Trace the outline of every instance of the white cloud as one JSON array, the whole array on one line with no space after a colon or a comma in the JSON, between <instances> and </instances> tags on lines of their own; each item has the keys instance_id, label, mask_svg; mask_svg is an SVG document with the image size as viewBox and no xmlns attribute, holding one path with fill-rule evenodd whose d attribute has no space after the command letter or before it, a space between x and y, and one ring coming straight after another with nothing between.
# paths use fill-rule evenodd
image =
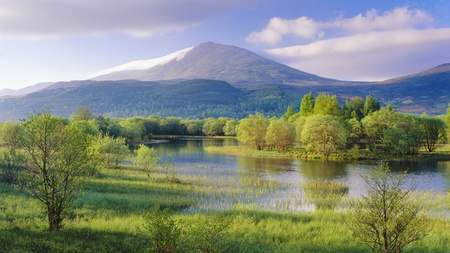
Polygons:
<instances>
[{"instance_id":1,"label":"white cloud","mask_svg":"<svg viewBox=\"0 0 450 253\"><path fill-rule=\"evenodd\" d=\"M431 67L450 61L450 28L440 29L418 30L408 29L402 30L362 33L349 36L318 41L305 45L271 49L266 51L270 56L293 67L322 76L346 80L381 80L403 74L411 74L413 69L417 71L425 70L423 66Z\"/></svg>"},{"instance_id":2,"label":"white cloud","mask_svg":"<svg viewBox=\"0 0 450 253\"><path fill-rule=\"evenodd\" d=\"M377 10L373 10L367 11L365 16L360 14L352 18L342 19L338 19L332 22L323 24L324 27L331 27L341 29L350 34L373 31L385 31L406 29L421 25L431 24L433 20L426 12L416 9L411 10L405 7L403 8L398 8L380 15Z\"/></svg>"},{"instance_id":3,"label":"white cloud","mask_svg":"<svg viewBox=\"0 0 450 253\"><path fill-rule=\"evenodd\" d=\"M148 36L164 34L170 32L184 30L199 24L205 18L216 15L225 14L244 5L252 4L255 0L247 1L243 4L240 0L172 0L168 1L152 0L116 0L112 1L108 0L25 0L16 1L0 0L0 37L14 39L37 39L68 36L76 34L101 34L110 32L130 34L136 36Z\"/></svg>"},{"instance_id":4,"label":"white cloud","mask_svg":"<svg viewBox=\"0 0 450 253\"><path fill-rule=\"evenodd\" d=\"M249 35L245 38L247 42L254 43L265 43L270 45L274 45L282 41L283 36L291 34L299 38L310 39L317 37L319 34L319 24L312 19L303 16L293 20L289 20L276 17L272 18L269 22L268 25L259 32L254 32Z\"/></svg>"},{"instance_id":5,"label":"white cloud","mask_svg":"<svg viewBox=\"0 0 450 253\"><path fill-rule=\"evenodd\" d=\"M371 10L350 18L337 18L331 21L323 22L304 17L293 20L282 20L275 26L272 21L259 32L254 32L247 37L247 42L273 45L283 42L284 37L290 35L302 39L309 39L309 41L288 47L269 49L265 51L270 57L295 68L322 76L345 80L379 80L424 70L430 67L450 61L450 28L444 29L434 29L430 27L433 23L433 18L422 10L403 7L380 13L376 10ZM297 20L304 20L300 24L296 23Z\"/></svg>"}]
</instances>

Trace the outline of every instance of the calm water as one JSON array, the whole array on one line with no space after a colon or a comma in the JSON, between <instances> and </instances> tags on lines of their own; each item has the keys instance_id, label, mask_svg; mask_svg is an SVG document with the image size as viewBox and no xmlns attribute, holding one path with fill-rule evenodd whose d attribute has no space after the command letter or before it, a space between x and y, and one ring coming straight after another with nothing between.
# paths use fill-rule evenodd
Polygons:
<instances>
[{"instance_id":1,"label":"calm water","mask_svg":"<svg viewBox=\"0 0 450 253\"><path fill-rule=\"evenodd\" d=\"M349 188L348 196L358 196L365 193L365 184L361 176L378 165L376 161L341 161L337 162L331 161L309 161L294 159L238 157L230 155L206 153L203 148L209 146L216 146L239 145L235 139L181 138L177 139L171 139L167 142L149 145L156 148L161 156L166 157L170 156L173 164L177 168L188 168L189 173L201 173L205 171L216 177L234 177L237 181L248 180L256 180L278 182L284 195L297 195L301 189L300 185L305 182L317 179L337 180L347 184ZM447 192L450 188L450 162L424 162L389 162L393 174L408 168L407 181L407 187L414 186L417 190L428 191L439 195ZM275 198L280 198L279 191L276 197L267 194L259 200L258 204L267 205ZM309 209L304 206L299 209Z\"/></svg>"}]
</instances>

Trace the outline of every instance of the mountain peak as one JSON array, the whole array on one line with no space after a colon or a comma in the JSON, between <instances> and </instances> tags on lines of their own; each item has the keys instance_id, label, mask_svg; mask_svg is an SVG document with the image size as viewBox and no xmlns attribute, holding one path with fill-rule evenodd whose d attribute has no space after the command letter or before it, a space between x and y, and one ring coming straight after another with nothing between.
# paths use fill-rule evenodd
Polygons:
<instances>
[{"instance_id":1,"label":"mountain peak","mask_svg":"<svg viewBox=\"0 0 450 253\"><path fill-rule=\"evenodd\" d=\"M99 72L92 77L96 80L117 80L134 79L144 81L175 80L192 79L201 79L222 80L234 85L256 85L277 83L279 84L308 85L326 82L330 83L338 81L324 78L298 70L265 58L249 51L235 46L223 45L208 41L200 44L195 47L181 50L163 57L147 60L131 62L120 66Z\"/></svg>"}]
</instances>

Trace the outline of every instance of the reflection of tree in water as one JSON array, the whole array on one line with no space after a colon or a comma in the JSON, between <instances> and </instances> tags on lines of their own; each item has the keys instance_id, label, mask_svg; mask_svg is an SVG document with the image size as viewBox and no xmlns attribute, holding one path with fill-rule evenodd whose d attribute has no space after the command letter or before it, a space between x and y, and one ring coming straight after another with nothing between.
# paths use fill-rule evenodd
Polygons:
<instances>
[{"instance_id":1,"label":"reflection of tree in water","mask_svg":"<svg viewBox=\"0 0 450 253\"><path fill-rule=\"evenodd\" d=\"M298 165L299 170L302 176L306 178L315 179L319 179L323 180L327 179L330 180L335 179L342 178L347 176L346 164L349 164L347 163L327 161L301 161Z\"/></svg>"}]
</instances>

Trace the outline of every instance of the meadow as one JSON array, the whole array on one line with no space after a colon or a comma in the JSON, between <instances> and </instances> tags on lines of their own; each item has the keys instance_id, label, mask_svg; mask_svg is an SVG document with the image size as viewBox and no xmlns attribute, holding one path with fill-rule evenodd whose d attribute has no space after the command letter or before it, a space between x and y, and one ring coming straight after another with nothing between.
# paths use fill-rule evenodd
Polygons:
<instances>
[{"instance_id":1,"label":"meadow","mask_svg":"<svg viewBox=\"0 0 450 253\"><path fill-rule=\"evenodd\" d=\"M0 183L0 252L151 252L151 241L147 225L149 212L157 204L162 209L167 208L181 231L178 252L369 252L368 248L354 239L347 225L349 208L349 199L346 194L345 185L334 184L330 190L317 189L317 184L303 185L299 183L285 186L273 181L233 174L219 168L201 167L180 167L166 166L154 171L149 178L143 170L127 162L118 169L103 170L96 176L87 180L82 190L66 217L62 231L49 231L44 208L37 200L23 193L14 186ZM450 244L450 193L440 194L429 192L414 192L414 199L423 206L429 218L429 233L424 239L407 246L404 252L449 252ZM209 248L203 249L199 246L209 244ZM286 186L292 190L286 191ZM298 206L309 207L305 209Z\"/></svg>"}]
</instances>

